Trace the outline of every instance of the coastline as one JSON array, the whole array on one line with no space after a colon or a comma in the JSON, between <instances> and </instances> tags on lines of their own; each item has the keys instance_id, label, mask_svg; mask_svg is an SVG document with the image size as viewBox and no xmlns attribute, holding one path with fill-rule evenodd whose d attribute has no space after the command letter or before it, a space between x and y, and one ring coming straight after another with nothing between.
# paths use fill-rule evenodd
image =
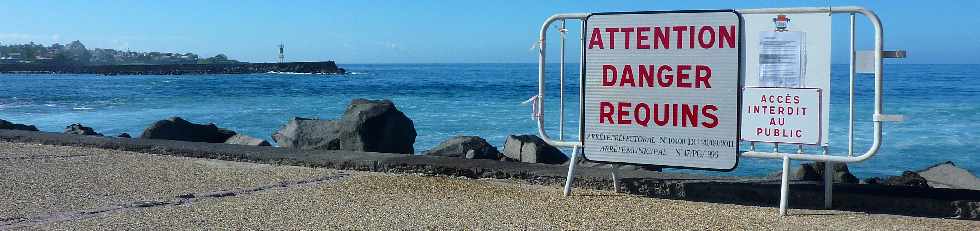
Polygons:
<instances>
[{"instance_id":1,"label":"coastline","mask_svg":"<svg viewBox=\"0 0 980 231\"><path fill-rule=\"evenodd\" d=\"M195 74L242 74L265 73L300 73L323 74L345 74L346 70L337 66L334 61L325 61L323 62L297 62L275 63L246 63L224 64L177 64L155 65L95 65L91 66L67 65L23 64L6 64L0 65L0 73L5 74L88 74L111 75L172 75Z\"/></svg>"}]
</instances>

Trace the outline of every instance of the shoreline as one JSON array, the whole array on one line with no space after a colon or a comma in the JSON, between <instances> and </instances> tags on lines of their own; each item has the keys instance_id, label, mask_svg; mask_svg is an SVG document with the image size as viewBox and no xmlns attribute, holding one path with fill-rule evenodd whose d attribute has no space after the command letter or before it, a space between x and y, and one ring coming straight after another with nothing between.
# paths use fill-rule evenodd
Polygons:
<instances>
[{"instance_id":1,"label":"shoreline","mask_svg":"<svg viewBox=\"0 0 980 231\"><path fill-rule=\"evenodd\" d=\"M86 74L109 75L173 75L196 74L233 74L282 73L323 74L347 74L346 70L337 66L334 61L325 61L323 62L297 62L275 63L247 63L225 64L176 64L154 65L101 65L85 66L63 65L25 64L0 64L0 74Z\"/></svg>"}]
</instances>

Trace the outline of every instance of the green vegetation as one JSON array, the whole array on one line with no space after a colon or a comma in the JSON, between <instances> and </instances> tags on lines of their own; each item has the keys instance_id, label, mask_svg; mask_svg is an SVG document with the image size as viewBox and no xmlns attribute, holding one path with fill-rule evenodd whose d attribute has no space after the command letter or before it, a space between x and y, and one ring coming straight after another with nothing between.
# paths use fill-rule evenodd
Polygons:
<instances>
[{"instance_id":1,"label":"green vegetation","mask_svg":"<svg viewBox=\"0 0 980 231\"><path fill-rule=\"evenodd\" d=\"M132 51L120 51L112 49L88 49L80 42L76 40L66 45L56 43L46 47L40 44L31 43L27 44L0 45L0 64L37 64L60 65L136 65L140 64L147 65L176 64L225 64L242 63L236 60L230 59L224 54L219 54L213 57L201 59L197 54L189 53L138 52Z\"/></svg>"}]
</instances>

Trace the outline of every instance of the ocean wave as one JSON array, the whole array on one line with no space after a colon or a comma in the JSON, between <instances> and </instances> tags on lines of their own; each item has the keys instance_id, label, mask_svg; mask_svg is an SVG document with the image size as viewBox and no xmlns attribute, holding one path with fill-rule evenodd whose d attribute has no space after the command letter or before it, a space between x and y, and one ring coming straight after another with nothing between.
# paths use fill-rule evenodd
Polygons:
<instances>
[{"instance_id":1,"label":"ocean wave","mask_svg":"<svg viewBox=\"0 0 980 231\"><path fill-rule=\"evenodd\" d=\"M81 107L74 107L71 109L76 110L93 110L94 108L83 106Z\"/></svg>"},{"instance_id":2,"label":"ocean wave","mask_svg":"<svg viewBox=\"0 0 980 231\"><path fill-rule=\"evenodd\" d=\"M291 72L284 72L270 71L266 73L269 74L274 74L291 75L311 75L314 73L309 73Z\"/></svg>"}]
</instances>

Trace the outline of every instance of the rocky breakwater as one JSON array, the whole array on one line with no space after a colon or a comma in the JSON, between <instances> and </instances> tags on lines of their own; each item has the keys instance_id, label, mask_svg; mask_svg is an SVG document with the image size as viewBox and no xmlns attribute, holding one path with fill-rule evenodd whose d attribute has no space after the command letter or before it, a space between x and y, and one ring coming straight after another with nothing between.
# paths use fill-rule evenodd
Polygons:
<instances>
[{"instance_id":1,"label":"rocky breakwater","mask_svg":"<svg viewBox=\"0 0 980 231\"><path fill-rule=\"evenodd\" d=\"M0 129L16 130L35 131L39 131L36 127L32 125L20 124L15 123L0 119Z\"/></svg>"},{"instance_id":2,"label":"rocky breakwater","mask_svg":"<svg viewBox=\"0 0 980 231\"><path fill-rule=\"evenodd\" d=\"M99 136L103 136L103 134L96 132L93 128L89 127L87 127L79 123L75 123L66 127L64 131L65 134L84 135Z\"/></svg>"},{"instance_id":3,"label":"rocky breakwater","mask_svg":"<svg viewBox=\"0 0 980 231\"><path fill-rule=\"evenodd\" d=\"M271 136L280 147L306 149L359 151L372 152L414 154L414 145L417 134L412 120L396 108L394 103L389 100L378 100L354 99L349 105L343 115L338 120L326 120L294 117Z\"/></svg>"},{"instance_id":4,"label":"rocky breakwater","mask_svg":"<svg viewBox=\"0 0 980 231\"><path fill-rule=\"evenodd\" d=\"M213 124L198 124L192 123L179 117L172 117L165 120L161 120L154 123L145 129L140 137L142 139L156 139L175 140L195 142L220 143L262 146L271 146L268 142L260 139L239 134L237 132L226 129L220 128Z\"/></svg>"},{"instance_id":5,"label":"rocky breakwater","mask_svg":"<svg viewBox=\"0 0 980 231\"><path fill-rule=\"evenodd\" d=\"M504 155L509 158L517 161L529 163L562 164L566 163L569 159L568 157L555 147L547 143L539 137L534 135L512 135L507 138L505 145Z\"/></svg>"},{"instance_id":6,"label":"rocky breakwater","mask_svg":"<svg viewBox=\"0 0 980 231\"><path fill-rule=\"evenodd\" d=\"M490 144L483 138L476 136L455 136L441 143L435 147L421 154L425 155L451 157L460 157L468 159L488 159L505 161L509 159L502 154L497 148Z\"/></svg>"},{"instance_id":7,"label":"rocky breakwater","mask_svg":"<svg viewBox=\"0 0 980 231\"><path fill-rule=\"evenodd\" d=\"M568 165L570 158L559 149L549 144L536 135L510 135L505 142L503 153L479 136L458 136L452 137L423 153L423 155L464 158L469 159L486 159L504 161L558 165ZM622 170L631 171L635 170L658 171L662 170L661 166L590 162L580 158L579 165L583 167Z\"/></svg>"},{"instance_id":8,"label":"rocky breakwater","mask_svg":"<svg viewBox=\"0 0 980 231\"><path fill-rule=\"evenodd\" d=\"M0 65L0 73L46 73L69 74L90 74L113 75L171 75L194 74L239 74L281 72L318 74L345 74L346 70L337 66L333 60L323 62L300 62L278 63L241 63L219 64L177 64L155 65L60 65L34 64L6 64Z\"/></svg>"}]
</instances>

